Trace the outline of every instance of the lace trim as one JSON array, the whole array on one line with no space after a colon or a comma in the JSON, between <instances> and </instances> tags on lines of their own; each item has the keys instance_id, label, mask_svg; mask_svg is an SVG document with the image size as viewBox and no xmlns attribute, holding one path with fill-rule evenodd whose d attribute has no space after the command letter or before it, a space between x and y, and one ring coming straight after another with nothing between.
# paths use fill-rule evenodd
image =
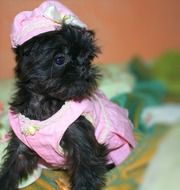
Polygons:
<instances>
[{"instance_id":1,"label":"lace trim","mask_svg":"<svg viewBox=\"0 0 180 190\"><path fill-rule=\"evenodd\" d=\"M61 118L65 111L68 110L68 109L70 105L69 101L67 102L65 102L65 103L60 110L53 115L49 118L47 120L41 121L36 120L32 120L25 116L21 114L18 114L18 117L21 124L20 127L21 125L21 132L25 135L27 136L32 135L36 135L34 134L42 128L45 127L52 125L52 123L54 123Z\"/></svg>"}]
</instances>

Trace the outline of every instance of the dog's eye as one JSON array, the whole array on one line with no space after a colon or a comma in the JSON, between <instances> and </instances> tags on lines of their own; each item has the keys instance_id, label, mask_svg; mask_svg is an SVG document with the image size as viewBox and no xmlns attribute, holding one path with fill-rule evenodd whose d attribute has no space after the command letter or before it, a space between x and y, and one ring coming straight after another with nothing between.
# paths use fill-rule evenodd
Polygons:
<instances>
[{"instance_id":1,"label":"dog's eye","mask_svg":"<svg viewBox=\"0 0 180 190\"><path fill-rule=\"evenodd\" d=\"M65 62L65 57L61 55L59 57L58 55L55 59L55 63L58 65L63 65Z\"/></svg>"}]
</instances>

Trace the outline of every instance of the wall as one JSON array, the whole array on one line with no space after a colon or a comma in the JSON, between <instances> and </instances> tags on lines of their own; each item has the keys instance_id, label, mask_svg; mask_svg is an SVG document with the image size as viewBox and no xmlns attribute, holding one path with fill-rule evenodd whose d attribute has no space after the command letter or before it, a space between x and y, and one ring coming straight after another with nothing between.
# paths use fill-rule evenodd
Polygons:
<instances>
[{"instance_id":1,"label":"wall","mask_svg":"<svg viewBox=\"0 0 180 190\"><path fill-rule=\"evenodd\" d=\"M180 0L104 0L62 0L60 1L73 10L89 27L96 30L98 41L103 50L103 54L99 56L98 62L106 63L110 62L119 63L126 60L135 55L139 55L145 59L149 59L154 57L165 51L167 49L180 49L180 26L179 22L180 18ZM0 20L0 78L7 78L12 76L14 64L13 55L10 48L9 36L11 23L17 12L24 10L30 10L39 5L42 0L1 0L0 13L1 13Z\"/></svg>"}]
</instances>

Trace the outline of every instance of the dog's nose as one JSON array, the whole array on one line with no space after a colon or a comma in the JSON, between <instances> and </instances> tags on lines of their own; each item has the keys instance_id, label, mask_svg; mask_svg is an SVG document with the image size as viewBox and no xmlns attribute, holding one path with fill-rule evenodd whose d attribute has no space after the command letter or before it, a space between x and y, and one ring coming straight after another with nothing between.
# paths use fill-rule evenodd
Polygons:
<instances>
[{"instance_id":1,"label":"dog's nose","mask_svg":"<svg viewBox=\"0 0 180 190\"><path fill-rule=\"evenodd\" d=\"M86 67L82 66L80 68L80 76L83 77L87 77L88 73L88 69Z\"/></svg>"},{"instance_id":2,"label":"dog's nose","mask_svg":"<svg viewBox=\"0 0 180 190\"><path fill-rule=\"evenodd\" d=\"M80 67L82 68L80 69L82 73L86 72L88 70L84 67Z\"/></svg>"}]
</instances>

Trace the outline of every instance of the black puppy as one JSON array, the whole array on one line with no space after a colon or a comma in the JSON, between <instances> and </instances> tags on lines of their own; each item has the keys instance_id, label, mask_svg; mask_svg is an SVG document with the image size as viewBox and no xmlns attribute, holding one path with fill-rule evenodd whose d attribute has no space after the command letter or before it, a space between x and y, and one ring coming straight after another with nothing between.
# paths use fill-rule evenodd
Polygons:
<instances>
[{"instance_id":1,"label":"black puppy","mask_svg":"<svg viewBox=\"0 0 180 190\"><path fill-rule=\"evenodd\" d=\"M12 110L16 113L20 113L33 120L45 120L57 112L67 100L71 100L80 101L91 96L97 88L97 84L100 74L97 68L92 65L92 61L100 51L96 44L93 31L75 26L63 24L61 30L47 32L36 36L14 49L17 64L15 69L16 79L16 91L10 104ZM94 128L90 122L83 116L80 116L66 131L60 143L64 150L66 159L66 167L69 173L72 190L99 190L104 186L107 161L106 157L108 152L106 146L98 143L95 137ZM16 190L20 181L28 176L37 167L39 156L17 138L13 131L11 131L11 139L6 151L4 164L1 169L0 178L0 189L5 190ZM58 127L61 127L60 122Z\"/></svg>"}]
</instances>

